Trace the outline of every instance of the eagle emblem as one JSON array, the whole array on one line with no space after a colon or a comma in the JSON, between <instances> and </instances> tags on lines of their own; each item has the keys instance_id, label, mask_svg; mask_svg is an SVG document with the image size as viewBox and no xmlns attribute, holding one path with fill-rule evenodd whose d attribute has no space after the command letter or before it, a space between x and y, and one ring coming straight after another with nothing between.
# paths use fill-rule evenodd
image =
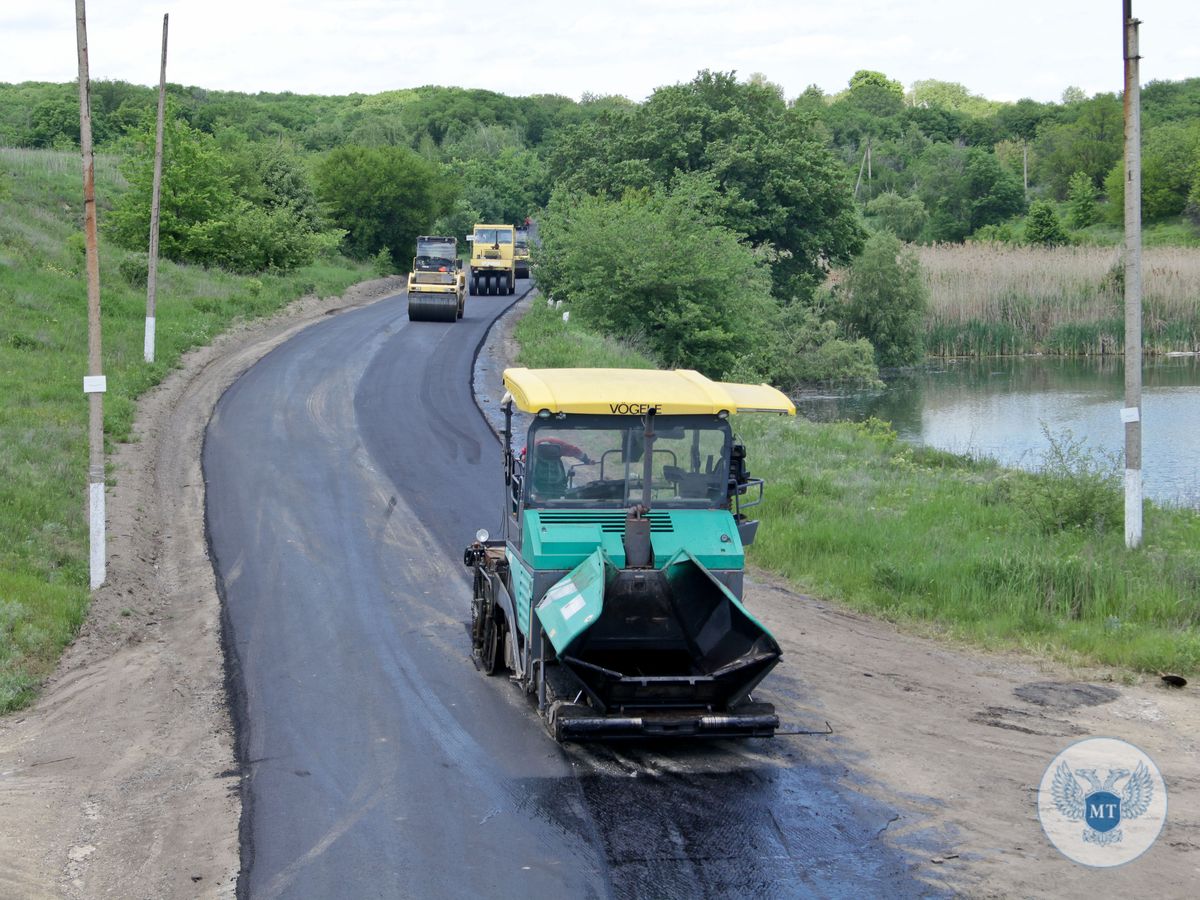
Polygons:
<instances>
[{"instance_id":1,"label":"eagle emblem","mask_svg":"<svg viewBox=\"0 0 1200 900\"><path fill-rule=\"evenodd\" d=\"M1103 846L1119 843L1124 835L1119 827L1122 821L1135 819L1147 812L1153 797L1154 787L1152 775L1144 763L1140 761L1132 774L1125 768L1110 769L1102 783L1096 769L1076 769L1073 773L1065 759L1055 771L1052 786L1052 797L1059 812L1070 821L1081 821L1085 824L1082 837L1085 842ZM1124 779L1128 779L1118 793L1118 783ZM1086 781L1086 787L1080 783L1080 777Z\"/></svg>"}]
</instances>

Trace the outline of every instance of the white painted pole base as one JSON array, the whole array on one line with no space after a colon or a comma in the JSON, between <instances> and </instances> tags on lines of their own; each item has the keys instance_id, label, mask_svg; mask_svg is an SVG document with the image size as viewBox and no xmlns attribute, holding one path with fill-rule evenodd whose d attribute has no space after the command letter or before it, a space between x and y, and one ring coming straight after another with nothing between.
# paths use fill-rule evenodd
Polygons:
<instances>
[{"instance_id":1,"label":"white painted pole base","mask_svg":"<svg viewBox=\"0 0 1200 900\"><path fill-rule=\"evenodd\" d=\"M105 486L103 482L90 484L89 518L90 522L90 587L94 591L104 583L106 576L106 542L105 519Z\"/></svg>"},{"instance_id":2,"label":"white painted pole base","mask_svg":"<svg viewBox=\"0 0 1200 900\"><path fill-rule=\"evenodd\" d=\"M104 551L104 481L91 485L89 509L89 532L91 548L91 589L94 590L103 584L106 573L104 569L104 561L107 557Z\"/></svg>"},{"instance_id":3,"label":"white painted pole base","mask_svg":"<svg viewBox=\"0 0 1200 900\"><path fill-rule=\"evenodd\" d=\"M1140 546L1142 541L1143 507L1141 469L1125 469L1125 541L1127 548L1134 549Z\"/></svg>"},{"instance_id":4,"label":"white painted pole base","mask_svg":"<svg viewBox=\"0 0 1200 900\"><path fill-rule=\"evenodd\" d=\"M144 360L149 363L154 362L155 350L155 339L156 319L152 316L147 316L145 322L144 353Z\"/></svg>"}]
</instances>

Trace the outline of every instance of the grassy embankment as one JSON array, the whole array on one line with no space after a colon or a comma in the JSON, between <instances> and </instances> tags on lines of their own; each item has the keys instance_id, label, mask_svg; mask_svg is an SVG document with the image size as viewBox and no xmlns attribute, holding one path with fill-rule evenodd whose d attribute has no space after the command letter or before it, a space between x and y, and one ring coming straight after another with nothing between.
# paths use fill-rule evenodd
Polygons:
<instances>
[{"instance_id":1,"label":"grassy embankment","mask_svg":"<svg viewBox=\"0 0 1200 900\"><path fill-rule=\"evenodd\" d=\"M751 471L768 480L767 499L758 510L764 523L749 558L760 567L781 574L800 589L915 628L995 648L1020 648L1075 662L1104 664L1144 671L1200 672L1200 513L1147 506L1144 547L1134 554L1124 551L1118 487L1069 466L1070 477L1027 474L958 455L905 445L882 423L818 425L801 420L745 416L734 423L748 443ZM521 364L533 366L620 366L653 362L616 342L588 334L539 303L517 327ZM1107 521L1063 528L1043 525L1057 511L1070 515L1109 512Z\"/></svg>"},{"instance_id":2,"label":"grassy embankment","mask_svg":"<svg viewBox=\"0 0 1200 900\"><path fill-rule=\"evenodd\" d=\"M1124 328L1123 274L1119 247L1069 247L1052 249L981 244L927 246L916 248L931 297L925 336L927 352L939 356L986 356L1034 353L1091 355L1122 352ZM1143 251L1143 340L1147 353L1200 350L1200 248L1154 247Z\"/></svg>"},{"instance_id":3,"label":"grassy embankment","mask_svg":"<svg viewBox=\"0 0 1200 900\"><path fill-rule=\"evenodd\" d=\"M0 713L25 705L80 625L88 603L85 505L87 400L81 391L87 356L86 293L81 235L81 181L79 156L73 153L0 149L0 400ZM101 280L104 365L109 384L105 400L105 430L108 443L129 440L138 395L164 378L187 349L207 343L236 319L267 315L305 293L332 295L368 275L364 267L342 260L324 262L283 275L237 276L218 270L162 262L159 269L156 363L147 366L142 359L146 287L125 282L119 264L145 256L119 250L101 239ZM113 157L97 158L97 190L102 232L105 209L123 185Z\"/></svg>"}]
</instances>

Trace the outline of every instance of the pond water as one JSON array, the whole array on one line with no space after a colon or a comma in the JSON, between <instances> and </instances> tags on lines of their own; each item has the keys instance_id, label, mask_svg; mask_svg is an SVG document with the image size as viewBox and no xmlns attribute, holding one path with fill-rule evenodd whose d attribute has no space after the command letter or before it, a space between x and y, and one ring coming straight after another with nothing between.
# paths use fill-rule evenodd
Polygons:
<instances>
[{"instance_id":1,"label":"pond water","mask_svg":"<svg viewBox=\"0 0 1200 900\"><path fill-rule=\"evenodd\" d=\"M1124 370L1122 358L1081 359L1025 357L983 360L949 360L888 378L883 390L851 393L807 393L796 398L798 413L816 421L879 419L889 421L903 439L947 450L994 458L1006 465L1037 469L1049 445L1045 430L1058 440L1069 434L1099 454L1115 454L1122 469L1124 432L1120 417L1124 393ZM1178 357L1149 360L1143 370L1143 479L1145 495L1156 502L1200 508L1200 358Z\"/></svg>"}]
</instances>

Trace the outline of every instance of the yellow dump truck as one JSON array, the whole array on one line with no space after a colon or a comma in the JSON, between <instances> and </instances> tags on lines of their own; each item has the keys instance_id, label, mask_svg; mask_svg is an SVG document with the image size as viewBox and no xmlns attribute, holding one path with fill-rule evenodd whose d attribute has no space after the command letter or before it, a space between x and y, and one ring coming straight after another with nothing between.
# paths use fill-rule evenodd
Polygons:
<instances>
[{"instance_id":1,"label":"yellow dump truck","mask_svg":"<svg viewBox=\"0 0 1200 900\"><path fill-rule=\"evenodd\" d=\"M408 312L410 321L439 321L454 322L463 316L466 292L466 277L457 254L457 238L444 236L421 236L417 238L416 254L408 280Z\"/></svg>"},{"instance_id":2,"label":"yellow dump truck","mask_svg":"<svg viewBox=\"0 0 1200 900\"><path fill-rule=\"evenodd\" d=\"M514 294L516 286L516 263L514 259L515 239L515 229L513 225L492 224L476 224L473 235L467 239L472 243L469 284L471 294Z\"/></svg>"}]
</instances>

